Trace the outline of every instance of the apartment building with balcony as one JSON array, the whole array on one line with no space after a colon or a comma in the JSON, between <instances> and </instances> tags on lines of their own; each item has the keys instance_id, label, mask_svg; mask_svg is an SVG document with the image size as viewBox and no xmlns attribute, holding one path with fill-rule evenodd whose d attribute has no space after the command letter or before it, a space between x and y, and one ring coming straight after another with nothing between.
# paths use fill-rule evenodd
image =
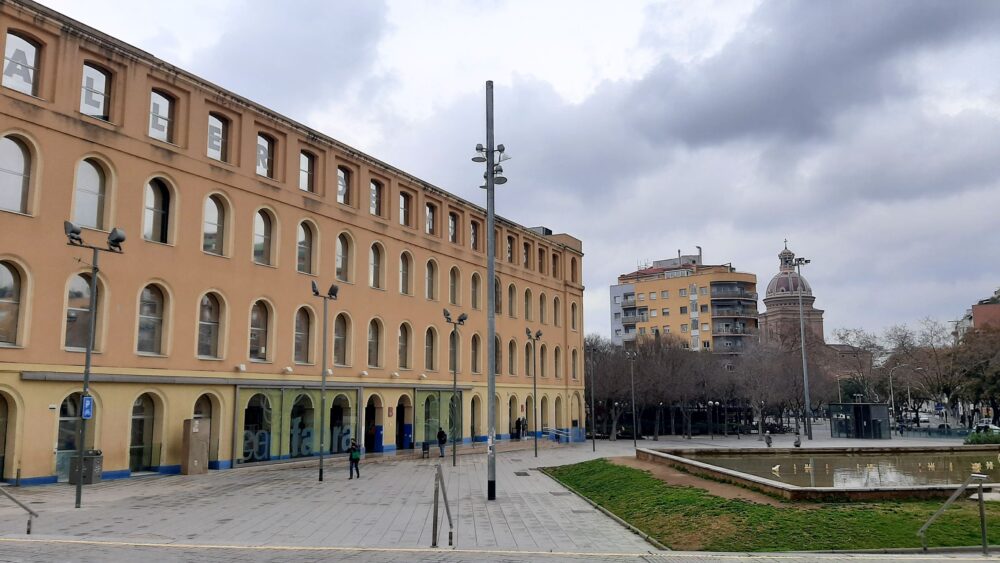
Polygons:
<instances>
[{"instance_id":1,"label":"apartment building with balcony","mask_svg":"<svg viewBox=\"0 0 1000 563\"><path fill-rule=\"evenodd\" d=\"M650 266L619 276L618 283L610 287L611 328L612 340L619 345L630 343L642 338L677 337L689 349L725 354L739 353L745 349L747 340L758 338L756 277L753 273L737 272L731 264L705 265L700 248L698 254L654 261Z\"/></svg>"}]
</instances>

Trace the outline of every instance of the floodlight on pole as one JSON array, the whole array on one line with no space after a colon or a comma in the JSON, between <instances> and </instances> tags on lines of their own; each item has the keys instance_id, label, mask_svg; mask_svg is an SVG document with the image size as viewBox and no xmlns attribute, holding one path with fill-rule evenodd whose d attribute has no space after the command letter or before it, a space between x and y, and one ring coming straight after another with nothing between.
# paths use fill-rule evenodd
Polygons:
<instances>
[{"instance_id":1,"label":"floodlight on pole","mask_svg":"<svg viewBox=\"0 0 1000 563\"><path fill-rule=\"evenodd\" d=\"M532 426L534 439L534 454L537 459L538 453L538 414L537 405L538 401L537 386L537 352L536 348L537 342L542 336L542 330L537 330L533 335L530 328L526 328L526 335L531 343L532 349L532 359L533 363L532 372L533 391L532 398L532 412L533 422Z\"/></svg>"},{"instance_id":2,"label":"floodlight on pole","mask_svg":"<svg viewBox=\"0 0 1000 563\"><path fill-rule=\"evenodd\" d=\"M797 269L799 286L797 290L800 326L800 342L801 348L805 409L805 428L807 436L809 440L813 439L810 395L809 390L808 368L803 307L803 294L805 286L801 273L801 266L810 263L811 261L801 257L794 259L794 264Z\"/></svg>"},{"instance_id":3,"label":"floodlight on pole","mask_svg":"<svg viewBox=\"0 0 1000 563\"><path fill-rule=\"evenodd\" d=\"M458 405L457 384L457 376L458 358L457 347L459 339L458 332L458 326L464 325L467 318L467 314L463 313L454 321L449 310L445 307L443 314L446 322L452 325L452 331L449 343L449 361L452 365L453 379L453 392L450 403L452 405ZM452 423L452 428L450 428L452 439L453 467L457 466L457 436L460 425L455 424L454 419L460 409L456 408L454 412L449 412Z\"/></svg>"},{"instance_id":4,"label":"floodlight on pole","mask_svg":"<svg viewBox=\"0 0 1000 563\"><path fill-rule=\"evenodd\" d=\"M107 248L89 245L84 242L81 235L82 229L69 221L64 221L64 232L67 238L67 245L92 249L92 256L90 281L89 323L84 365L81 404L89 398L89 384L96 330L97 306L97 282L99 271L98 261L100 252L123 253L122 245L126 239L125 232L117 227L112 229L107 240ZM83 461L87 418L84 418L84 410L80 408L80 422L78 426L77 449L77 465L75 501L75 507L80 509L82 500L83 472L84 465Z\"/></svg>"},{"instance_id":5,"label":"floodlight on pole","mask_svg":"<svg viewBox=\"0 0 1000 563\"><path fill-rule=\"evenodd\" d=\"M321 408L319 458L318 480L322 483L324 475L324 465L326 418L326 386L328 371L328 302L337 299L339 288L336 284L332 284L325 295L321 294L316 281L312 280L310 285L314 296L323 299L323 338L321 370Z\"/></svg>"}]
</instances>

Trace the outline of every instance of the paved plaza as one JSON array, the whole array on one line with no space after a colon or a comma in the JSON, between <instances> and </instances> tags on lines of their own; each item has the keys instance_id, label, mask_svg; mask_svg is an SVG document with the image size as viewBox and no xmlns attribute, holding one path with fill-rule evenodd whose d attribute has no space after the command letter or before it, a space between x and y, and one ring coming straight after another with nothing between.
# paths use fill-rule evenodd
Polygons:
<instances>
[{"instance_id":1,"label":"paved plaza","mask_svg":"<svg viewBox=\"0 0 1000 563\"><path fill-rule=\"evenodd\" d=\"M105 482L84 488L83 509L73 509L73 487L65 484L7 489L40 513L31 536L24 535L25 515L4 499L0 499L0 561L121 561L143 559L157 561L312 561L316 560L413 561L692 561L947 560L983 560L977 554L919 555L718 554L662 552L535 469L602 457L634 455L632 441L598 442L596 455L590 443L542 447L536 460L527 441L523 450L497 454L497 501L486 502L486 458L481 449L458 456L458 467L452 468L450 459L384 459L362 462L361 479L349 480L343 462L328 462L325 483L317 483L316 463L236 469L196 476L152 476ZM440 548L432 551L432 502L435 470L441 461L455 522L455 548L447 547L448 530L442 507ZM640 447L764 447L754 438L696 437L693 441L674 438L640 442ZM953 441L893 440L892 446L957 443ZM844 440L816 439L816 446L846 445ZM862 441L850 441L851 446L869 445Z\"/></svg>"}]
</instances>

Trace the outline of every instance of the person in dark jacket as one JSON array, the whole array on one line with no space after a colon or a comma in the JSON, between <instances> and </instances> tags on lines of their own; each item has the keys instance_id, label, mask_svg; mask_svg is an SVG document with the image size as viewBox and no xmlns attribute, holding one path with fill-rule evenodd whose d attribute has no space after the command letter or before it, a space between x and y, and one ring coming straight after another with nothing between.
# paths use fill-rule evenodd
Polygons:
<instances>
[{"instance_id":1,"label":"person in dark jacket","mask_svg":"<svg viewBox=\"0 0 1000 563\"><path fill-rule=\"evenodd\" d=\"M356 472L358 478L360 478L359 465L361 456L361 452L356 440L352 439L349 450L349 479L353 479Z\"/></svg>"},{"instance_id":2,"label":"person in dark jacket","mask_svg":"<svg viewBox=\"0 0 1000 563\"><path fill-rule=\"evenodd\" d=\"M447 442L447 435L443 429L439 428L437 435L437 439L440 452L440 457L445 457L445 449Z\"/></svg>"}]
</instances>

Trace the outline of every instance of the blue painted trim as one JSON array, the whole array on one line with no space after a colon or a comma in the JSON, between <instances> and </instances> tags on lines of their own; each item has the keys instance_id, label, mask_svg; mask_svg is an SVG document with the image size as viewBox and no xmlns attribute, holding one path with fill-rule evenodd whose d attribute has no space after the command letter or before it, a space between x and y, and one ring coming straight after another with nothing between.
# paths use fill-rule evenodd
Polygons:
<instances>
[{"instance_id":1,"label":"blue painted trim","mask_svg":"<svg viewBox=\"0 0 1000 563\"><path fill-rule=\"evenodd\" d=\"M160 465L162 466L152 467L153 470L160 474L167 475L175 475L180 474L181 470L181 465Z\"/></svg>"},{"instance_id":2,"label":"blue painted trim","mask_svg":"<svg viewBox=\"0 0 1000 563\"><path fill-rule=\"evenodd\" d=\"M114 480L128 478L131 476L131 471L127 469L121 470L106 471L102 473L102 480Z\"/></svg>"},{"instance_id":3,"label":"blue painted trim","mask_svg":"<svg viewBox=\"0 0 1000 563\"><path fill-rule=\"evenodd\" d=\"M475 436L472 441L479 442L486 442L488 441L488 437L484 435L482 436Z\"/></svg>"},{"instance_id":4,"label":"blue painted trim","mask_svg":"<svg viewBox=\"0 0 1000 563\"><path fill-rule=\"evenodd\" d=\"M273 460L287 460L292 459L290 455L288 454L284 454L286 455L280 455L276 457L270 458Z\"/></svg>"},{"instance_id":5,"label":"blue painted trim","mask_svg":"<svg viewBox=\"0 0 1000 563\"><path fill-rule=\"evenodd\" d=\"M216 461L209 461L209 470L226 470L232 468L232 460L218 460Z\"/></svg>"},{"instance_id":6,"label":"blue painted trim","mask_svg":"<svg viewBox=\"0 0 1000 563\"><path fill-rule=\"evenodd\" d=\"M511 440L511 435L509 434L497 434L496 437L497 440Z\"/></svg>"},{"instance_id":7,"label":"blue painted trim","mask_svg":"<svg viewBox=\"0 0 1000 563\"><path fill-rule=\"evenodd\" d=\"M382 453L395 453L397 449L398 448L394 445L386 445L382 446Z\"/></svg>"},{"instance_id":8,"label":"blue painted trim","mask_svg":"<svg viewBox=\"0 0 1000 563\"><path fill-rule=\"evenodd\" d=\"M472 438L468 437L463 437L461 442L463 445L467 445L472 443L473 442Z\"/></svg>"},{"instance_id":9,"label":"blue painted trim","mask_svg":"<svg viewBox=\"0 0 1000 563\"><path fill-rule=\"evenodd\" d=\"M58 482L58 476L55 475L51 476L46 476L26 478L22 478L20 482L20 486L32 486L54 484ZM14 479L7 479L6 482L12 485L17 481Z\"/></svg>"}]
</instances>

